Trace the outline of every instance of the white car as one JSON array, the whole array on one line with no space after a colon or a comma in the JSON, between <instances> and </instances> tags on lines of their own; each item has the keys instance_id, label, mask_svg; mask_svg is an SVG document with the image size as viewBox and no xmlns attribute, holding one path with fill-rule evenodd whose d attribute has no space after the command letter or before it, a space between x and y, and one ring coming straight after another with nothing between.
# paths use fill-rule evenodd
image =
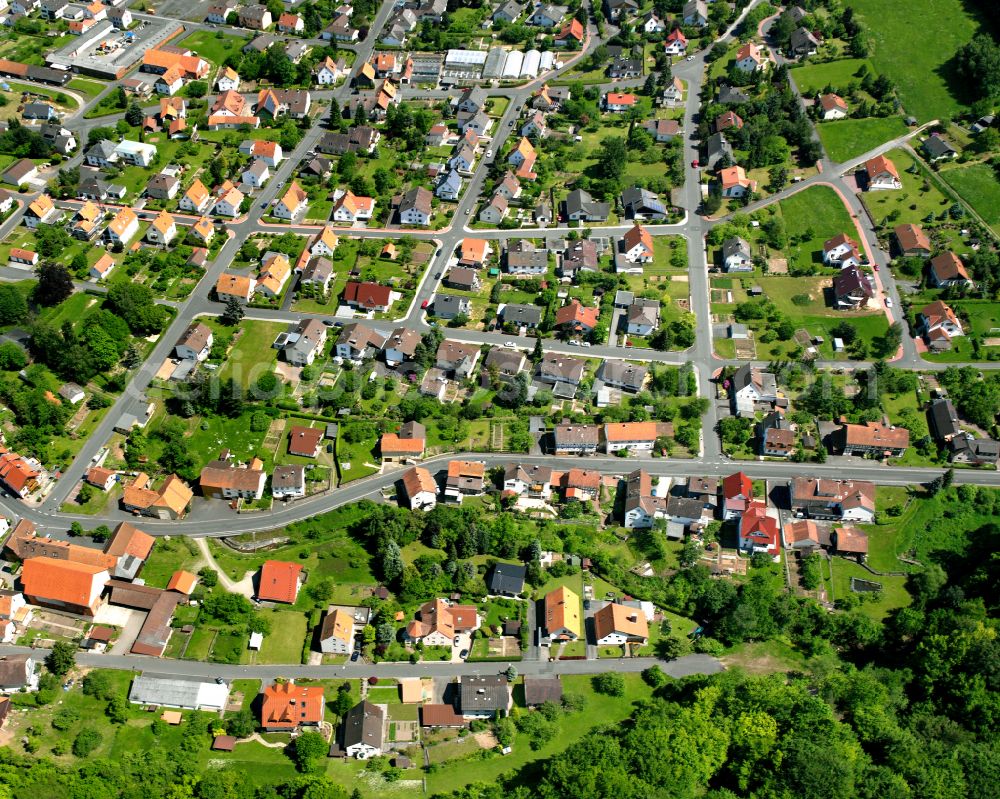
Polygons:
<instances>
[{"instance_id":1,"label":"white car","mask_svg":"<svg viewBox=\"0 0 1000 799\"><path fill-rule=\"evenodd\" d=\"M688 55L686 58L687 61L693 61L694 59L694 55Z\"/></svg>"},{"instance_id":2,"label":"white car","mask_svg":"<svg viewBox=\"0 0 1000 799\"><path fill-rule=\"evenodd\" d=\"M891 298L886 296L885 301L885 305L888 309L893 307L893 302Z\"/></svg>"},{"instance_id":3,"label":"white car","mask_svg":"<svg viewBox=\"0 0 1000 799\"><path fill-rule=\"evenodd\" d=\"M486 153L486 157L487 159L491 159L493 157L493 153L492 149L488 149Z\"/></svg>"},{"instance_id":4,"label":"white car","mask_svg":"<svg viewBox=\"0 0 1000 799\"><path fill-rule=\"evenodd\" d=\"M516 345L514 341L506 341L505 343L504 341L504 346L510 348L516 348Z\"/></svg>"},{"instance_id":5,"label":"white car","mask_svg":"<svg viewBox=\"0 0 1000 799\"><path fill-rule=\"evenodd\" d=\"M570 340L567 345L574 346L578 346L579 342L576 340Z\"/></svg>"},{"instance_id":6,"label":"white car","mask_svg":"<svg viewBox=\"0 0 1000 799\"><path fill-rule=\"evenodd\" d=\"M584 341L580 343L580 346L583 347L587 348L591 347L591 342Z\"/></svg>"}]
</instances>

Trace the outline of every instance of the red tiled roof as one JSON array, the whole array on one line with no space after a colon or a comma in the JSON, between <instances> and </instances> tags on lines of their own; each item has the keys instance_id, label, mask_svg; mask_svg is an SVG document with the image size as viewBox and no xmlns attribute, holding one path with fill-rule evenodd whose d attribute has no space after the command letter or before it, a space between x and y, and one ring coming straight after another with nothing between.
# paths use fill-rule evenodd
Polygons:
<instances>
[{"instance_id":1,"label":"red tiled roof","mask_svg":"<svg viewBox=\"0 0 1000 799\"><path fill-rule=\"evenodd\" d=\"M262 600L294 603L297 596L299 577L302 571L302 566L296 563L268 560L261 566L258 598Z\"/></svg>"}]
</instances>

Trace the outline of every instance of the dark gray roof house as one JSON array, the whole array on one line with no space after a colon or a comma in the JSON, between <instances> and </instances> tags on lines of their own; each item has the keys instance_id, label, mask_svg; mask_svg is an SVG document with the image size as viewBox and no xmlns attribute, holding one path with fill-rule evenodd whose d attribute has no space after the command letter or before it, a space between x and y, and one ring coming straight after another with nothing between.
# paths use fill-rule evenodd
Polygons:
<instances>
[{"instance_id":1,"label":"dark gray roof house","mask_svg":"<svg viewBox=\"0 0 1000 799\"><path fill-rule=\"evenodd\" d=\"M525 676L523 686L524 690L525 704L529 706L539 705L547 701L557 703L561 700L563 692L561 682L557 676L549 677L533 677Z\"/></svg>"},{"instance_id":2,"label":"dark gray roof house","mask_svg":"<svg viewBox=\"0 0 1000 799\"><path fill-rule=\"evenodd\" d=\"M541 323L542 315L541 307L533 305L511 304L505 304L500 313L504 322L531 327L536 327Z\"/></svg>"},{"instance_id":3,"label":"dark gray roof house","mask_svg":"<svg viewBox=\"0 0 1000 799\"><path fill-rule=\"evenodd\" d=\"M936 135L931 135L921 144L921 148L931 161L935 161L945 159L955 158L958 154L954 147L943 137Z\"/></svg>"},{"instance_id":4,"label":"dark gray roof house","mask_svg":"<svg viewBox=\"0 0 1000 799\"><path fill-rule=\"evenodd\" d=\"M493 716L499 709L505 712L509 709L511 702L511 694L507 678L499 673L479 676L462 676L460 687L460 709L463 716Z\"/></svg>"},{"instance_id":5,"label":"dark gray roof house","mask_svg":"<svg viewBox=\"0 0 1000 799\"><path fill-rule=\"evenodd\" d=\"M468 314L471 309L471 303L468 298L456 295L442 294L438 294L434 300L433 307L434 315L444 319L452 319L462 314Z\"/></svg>"},{"instance_id":6,"label":"dark gray roof house","mask_svg":"<svg viewBox=\"0 0 1000 799\"><path fill-rule=\"evenodd\" d=\"M961 433L957 412L949 399L943 398L934 400L930 404L928 411L931 431L938 440L947 440Z\"/></svg>"},{"instance_id":7,"label":"dark gray roof house","mask_svg":"<svg viewBox=\"0 0 1000 799\"><path fill-rule=\"evenodd\" d=\"M733 159L733 151L728 141L722 133L715 133L708 138L706 144L707 164L710 169L715 169L716 165L726 156Z\"/></svg>"},{"instance_id":8,"label":"dark gray roof house","mask_svg":"<svg viewBox=\"0 0 1000 799\"><path fill-rule=\"evenodd\" d=\"M360 753L372 750L382 751L384 747L385 721L385 714L381 707L363 700L353 707L344 718L342 743L345 751L350 755L356 750Z\"/></svg>"},{"instance_id":9,"label":"dark gray roof house","mask_svg":"<svg viewBox=\"0 0 1000 799\"><path fill-rule=\"evenodd\" d=\"M634 186L623 190L620 197L621 203L627 217L645 219L664 219L667 215L667 208L659 199L656 194L644 188Z\"/></svg>"},{"instance_id":10,"label":"dark gray roof house","mask_svg":"<svg viewBox=\"0 0 1000 799\"><path fill-rule=\"evenodd\" d=\"M587 221L606 221L610 211L610 203L596 202L589 193L581 189L574 189L567 196L563 203L565 214L568 220Z\"/></svg>"},{"instance_id":11,"label":"dark gray roof house","mask_svg":"<svg viewBox=\"0 0 1000 799\"><path fill-rule=\"evenodd\" d=\"M510 596L516 596L524 590L526 567L521 564L514 564L498 562L491 571L487 584L489 590L491 594Z\"/></svg>"},{"instance_id":12,"label":"dark gray roof house","mask_svg":"<svg viewBox=\"0 0 1000 799\"><path fill-rule=\"evenodd\" d=\"M728 85L722 85L719 90L718 101L721 104L744 104L749 102L749 97L739 89Z\"/></svg>"}]
</instances>

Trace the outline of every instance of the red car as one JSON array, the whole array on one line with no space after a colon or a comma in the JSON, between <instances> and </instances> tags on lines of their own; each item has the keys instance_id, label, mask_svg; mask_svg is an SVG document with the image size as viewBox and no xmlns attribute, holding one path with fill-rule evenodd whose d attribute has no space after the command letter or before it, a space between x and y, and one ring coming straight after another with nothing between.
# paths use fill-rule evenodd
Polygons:
<instances>
[{"instance_id":1,"label":"red car","mask_svg":"<svg viewBox=\"0 0 1000 799\"><path fill-rule=\"evenodd\" d=\"M691 163L692 168L699 168L699 161L698 159L694 159Z\"/></svg>"},{"instance_id":2,"label":"red car","mask_svg":"<svg viewBox=\"0 0 1000 799\"><path fill-rule=\"evenodd\" d=\"M424 300L421 304L421 309L426 309L429 305L429 300Z\"/></svg>"}]
</instances>

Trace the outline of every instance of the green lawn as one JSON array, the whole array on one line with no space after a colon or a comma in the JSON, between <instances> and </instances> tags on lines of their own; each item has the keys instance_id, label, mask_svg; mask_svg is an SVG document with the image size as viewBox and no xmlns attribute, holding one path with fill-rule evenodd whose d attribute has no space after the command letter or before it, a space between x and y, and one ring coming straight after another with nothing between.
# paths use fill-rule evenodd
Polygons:
<instances>
[{"instance_id":1,"label":"green lawn","mask_svg":"<svg viewBox=\"0 0 1000 799\"><path fill-rule=\"evenodd\" d=\"M107 84L99 81L80 77L75 77L67 83L67 88L85 95L89 99L95 97L108 86Z\"/></svg>"},{"instance_id":2,"label":"green lawn","mask_svg":"<svg viewBox=\"0 0 1000 799\"><path fill-rule=\"evenodd\" d=\"M994 169L984 164L975 164L939 172L939 176L955 190L991 227L1000 232L1000 182Z\"/></svg>"},{"instance_id":3,"label":"green lawn","mask_svg":"<svg viewBox=\"0 0 1000 799\"><path fill-rule=\"evenodd\" d=\"M271 624L271 631L265 635L260 651L251 659L257 663L264 664L268 663L283 664L300 662L304 643L309 632L307 628L307 616L303 613L284 609L276 610L259 610L260 615L268 619ZM254 654L247 650L247 656ZM245 641L243 645L245 651L246 645Z\"/></svg>"},{"instance_id":4,"label":"green lawn","mask_svg":"<svg viewBox=\"0 0 1000 799\"><path fill-rule=\"evenodd\" d=\"M866 601L859 606L860 612L878 621L882 620L891 610L909 605L911 599L905 588L906 577L889 577L873 575L856 562L835 556L829 564L832 569L834 598L842 598L851 593L850 586L852 577L881 583L882 589L880 600L874 602Z\"/></svg>"},{"instance_id":5,"label":"green lawn","mask_svg":"<svg viewBox=\"0 0 1000 799\"><path fill-rule=\"evenodd\" d=\"M240 338L231 348L225 363L219 371L220 379L232 378L245 388L265 374L272 372L277 361L277 350L273 349L272 345L277 335L286 329L286 325L279 322L249 321L245 320L240 323Z\"/></svg>"},{"instance_id":6,"label":"green lawn","mask_svg":"<svg viewBox=\"0 0 1000 799\"><path fill-rule=\"evenodd\" d=\"M797 266L804 268L822 263L822 248L825 241L842 232L856 236L855 227L848 211L835 191L827 186L815 186L791 195L778 203L778 209L783 219L789 240L798 242L788 246L785 252L791 269Z\"/></svg>"},{"instance_id":7,"label":"green lawn","mask_svg":"<svg viewBox=\"0 0 1000 799\"><path fill-rule=\"evenodd\" d=\"M952 201L945 197L929 178L922 165L904 149L895 149L886 154L894 162L902 183L902 189L865 192L862 197L865 204L877 224L894 225L905 223L921 224L929 214L938 214L952 206ZM909 171L915 168L917 173Z\"/></svg>"},{"instance_id":8,"label":"green lawn","mask_svg":"<svg viewBox=\"0 0 1000 799\"><path fill-rule=\"evenodd\" d=\"M951 63L957 51L981 29L974 15L974 5L958 0L852 0L852 6L871 33L873 65L896 84L905 109L923 123L933 118L945 119L960 112L965 106L957 97L962 93L951 71ZM928 41L928 33L933 30L933 44Z\"/></svg>"},{"instance_id":9,"label":"green lawn","mask_svg":"<svg viewBox=\"0 0 1000 799\"><path fill-rule=\"evenodd\" d=\"M561 677L564 693L580 695L585 698L585 706L582 712L560 716L556 722L558 729L551 741L536 751L532 750L524 736L518 735L515 739L512 753L506 756L495 755L484 759L451 760L443 764L433 773L427 775L428 794L445 793L457 790L472 782L493 783L531 763L544 762L579 740L596 726L620 723L631 714L635 702L650 698L651 690L638 674L625 674L626 694L622 697L611 697L594 692L591 676L578 675ZM529 778L532 770L522 771L522 777ZM465 744L465 753L477 751ZM451 752L451 757L460 756L461 752Z\"/></svg>"},{"instance_id":10,"label":"green lawn","mask_svg":"<svg viewBox=\"0 0 1000 799\"><path fill-rule=\"evenodd\" d=\"M195 52L200 56L218 66L222 66L229 55L239 52L246 43L247 38L202 30L192 33L179 43Z\"/></svg>"},{"instance_id":11,"label":"green lawn","mask_svg":"<svg viewBox=\"0 0 1000 799\"><path fill-rule=\"evenodd\" d=\"M908 130L902 118L897 115L883 118L850 119L820 123L817 127L824 148L831 159L836 162L843 162L859 156L887 142L905 134Z\"/></svg>"},{"instance_id":12,"label":"green lawn","mask_svg":"<svg viewBox=\"0 0 1000 799\"><path fill-rule=\"evenodd\" d=\"M836 89L845 90L852 83L860 84L860 75L862 68L867 66L874 75L875 71L869 59L843 59L822 63L812 63L792 68L791 74L799 90L803 95L808 97L819 93L829 85Z\"/></svg>"}]
</instances>

